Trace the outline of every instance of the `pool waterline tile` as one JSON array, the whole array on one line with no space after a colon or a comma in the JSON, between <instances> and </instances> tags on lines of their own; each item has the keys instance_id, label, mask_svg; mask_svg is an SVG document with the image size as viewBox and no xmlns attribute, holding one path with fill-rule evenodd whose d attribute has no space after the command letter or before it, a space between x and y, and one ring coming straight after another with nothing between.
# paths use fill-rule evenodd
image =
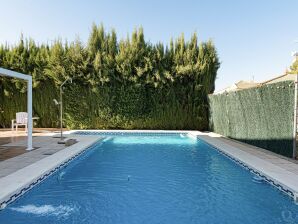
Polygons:
<instances>
[{"instance_id":1,"label":"pool waterline tile","mask_svg":"<svg viewBox=\"0 0 298 224\"><path fill-rule=\"evenodd\" d=\"M93 136L82 136L77 138L79 142L56 153L40 160L32 164L29 164L25 167L16 171L16 172L0 178L0 209L6 208L6 205L12 202L34 187L36 185L40 183L44 180L49 176L58 170L63 167L78 156L85 151L96 142L102 139L100 136L95 137Z\"/></svg>"},{"instance_id":2,"label":"pool waterline tile","mask_svg":"<svg viewBox=\"0 0 298 224\"><path fill-rule=\"evenodd\" d=\"M298 173L291 172L283 167L288 161L283 159L278 156L274 157L273 153L268 153L268 158L266 158L266 152L262 152L262 156L258 157L259 153L255 147L250 147L246 145L241 145L241 147L235 147L232 141L230 142L225 138L218 136L214 137L215 133L204 133L196 131L116 131L112 131L89 131L87 135L84 136L76 135L76 138L85 139L81 145L79 144L74 145L75 150L70 150L71 147L64 149L59 152L39 161L36 162L10 175L3 178L0 177L0 205L5 203L11 203L16 198L43 180L40 180L41 176L47 175L43 178L45 178L51 174L67 160L82 151L93 144L101 138L100 135L108 134L119 134L119 132L124 135L133 133L138 136L147 135L161 135L184 134L190 134L206 142L242 166L246 167L266 179L266 181L283 191L294 198L298 191ZM35 172L35 178L29 176L36 171L36 165L40 166L45 166L42 173L40 171L38 176ZM272 159L282 160L276 164L272 164ZM57 160L57 153L60 157L62 154L64 159ZM3 196L3 189L6 190L6 197ZM18 180L12 179L16 175L20 179ZM7 195L10 195L10 201L7 202ZM296 163L290 163L295 165L290 168L295 169ZM73 135L76 131L72 131L68 133ZM13 186L17 183L20 187ZM13 193L18 195L14 198ZM85 134L81 130L80 134ZM6 185L6 188L1 188Z\"/></svg>"},{"instance_id":3,"label":"pool waterline tile","mask_svg":"<svg viewBox=\"0 0 298 224\"><path fill-rule=\"evenodd\" d=\"M284 167L286 164L291 164L293 170L296 165L298 169L298 164L293 161L292 163L288 158L283 158L279 155L274 156L271 152L268 152L269 157L267 158L264 156L259 157L257 153L251 153L255 151L253 150L258 150L258 148L244 144L240 147L235 147L234 141L229 141L224 137L217 134L211 133L204 133L198 132L194 134L200 139L209 144L242 166L252 171L260 176L265 177L267 182L271 184L276 187L290 196L296 201L298 200L297 196L298 192L298 176L297 172L292 172ZM242 143L237 142L238 146Z\"/></svg>"},{"instance_id":4,"label":"pool waterline tile","mask_svg":"<svg viewBox=\"0 0 298 224\"><path fill-rule=\"evenodd\" d=\"M267 182L278 188L293 198L298 194L298 176L297 172L292 170L294 170L293 166L298 168L298 164L288 158L275 154L269 151L233 140L231 140L213 132L204 133L197 131L176 131L176 134L185 134L190 137L195 136L211 145L214 148L218 150L236 162L240 165L265 178ZM98 131L94 130L84 131L77 131L75 130L70 132L74 134L99 135L113 135L120 132L123 135L132 133L139 136L146 135L168 135L175 134L175 131L154 131L150 130L146 131L120 131L116 130L110 131ZM286 164L291 164L291 170L285 168Z\"/></svg>"}]
</instances>

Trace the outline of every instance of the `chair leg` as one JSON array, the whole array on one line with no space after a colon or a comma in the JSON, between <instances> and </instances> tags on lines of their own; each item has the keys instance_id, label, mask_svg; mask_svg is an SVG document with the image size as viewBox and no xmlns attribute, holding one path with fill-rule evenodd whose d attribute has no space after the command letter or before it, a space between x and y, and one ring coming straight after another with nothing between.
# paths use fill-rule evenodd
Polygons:
<instances>
[{"instance_id":1,"label":"chair leg","mask_svg":"<svg viewBox=\"0 0 298 224\"><path fill-rule=\"evenodd\" d=\"M18 124L16 124L16 132L18 132Z\"/></svg>"},{"instance_id":2,"label":"chair leg","mask_svg":"<svg viewBox=\"0 0 298 224\"><path fill-rule=\"evenodd\" d=\"M25 128L26 134L28 131L28 127L26 123Z\"/></svg>"},{"instance_id":3,"label":"chair leg","mask_svg":"<svg viewBox=\"0 0 298 224\"><path fill-rule=\"evenodd\" d=\"M11 130L13 133L14 129L14 121L12 121L11 124Z\"/></svg>"}]
</instances>

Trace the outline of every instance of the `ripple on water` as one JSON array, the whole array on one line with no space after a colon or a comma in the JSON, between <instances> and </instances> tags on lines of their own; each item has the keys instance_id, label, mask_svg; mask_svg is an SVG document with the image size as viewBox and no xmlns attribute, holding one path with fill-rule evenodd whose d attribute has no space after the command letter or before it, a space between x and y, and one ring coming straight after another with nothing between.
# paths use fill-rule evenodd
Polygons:
<instances>
[{"instance_id":1,"label":"ripple on water","mask_svg":"<svg viewBox=\"0 0 298 224\"><path fill-rule=\"evenodd\" d=\"M67 217L74 213L78 211L78 209L76 206L60 205L56 206L52 205L46 205L48 204L43 205L39 205L30 204L26 205L25 205L17 207L11 207L10 209L17 212L22 213L30 214L38 216L52 216Z\"/></svg>"}]
</instances>

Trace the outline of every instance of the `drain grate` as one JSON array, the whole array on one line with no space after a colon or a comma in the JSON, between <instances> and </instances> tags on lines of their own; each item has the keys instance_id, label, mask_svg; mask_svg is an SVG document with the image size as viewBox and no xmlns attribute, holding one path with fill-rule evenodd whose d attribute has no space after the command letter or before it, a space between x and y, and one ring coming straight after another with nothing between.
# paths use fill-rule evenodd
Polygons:
<instances>
[{"instance_id":1,"label":"drain grate","mask_svg":"<svg viewBox=\"0 0 298 224\"><path fill-rule=\"evenodd\" d=\"M53 155L55 153L45 153L42 155Z\"/></svg>"}]
</instances>

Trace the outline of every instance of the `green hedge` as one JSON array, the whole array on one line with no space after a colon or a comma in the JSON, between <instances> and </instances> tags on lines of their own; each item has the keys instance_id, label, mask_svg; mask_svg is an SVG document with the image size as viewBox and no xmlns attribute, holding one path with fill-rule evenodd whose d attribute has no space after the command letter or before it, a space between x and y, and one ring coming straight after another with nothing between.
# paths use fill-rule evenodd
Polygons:
<instances>
[{"instance_id":1,"label":"green hedge","mask_svg":"<svg viewBox=\"0 0 298 224\"><path fill-rule=\"evenodd\" d=\"M210 107L209 124L212 131L234 139L254 145L277 153L288 157L292 157L293 145L293 129L294 95L294 83L290 81L285 81L263 86L262 87L214 95L209 95L209 103Z\"/></svg>"},{"instance_id":2,"label":"green hedge","mask_svg":"<svg viewBox=\"0 0 298 224\"><path fill-rule=\"evenodd\" d=\"M0 45L0 67L31 75L33 80L33 106L34 116L40 116L37 126L42 127L58 127L58 109L53 103L53 99L58 98L59 87L63 81L69 77L73 78L73 84L65 84L64 97L65 125L70 128L80 128L159 129L193 129L204 130L208 129L208 108L207 95L214 91L215 81L218 69L220 65L216 49L212 41L199 42L195 32L189 40L185 40L183 34L175 40L171 40L168 44L146 42L142 27L137 29L127 38L118 40L115 30L106 32L103 25L98 26L93 24L87 44L83 43L78 39L74 41L65 43L58 39L50 44L36 44L34 40L21 38L16 45ZM0 111L5 111L0 113L0 127L8 127L16 112L26 110L26 83L20 80L0 77Z\"/></svg>"},{"instance_id":3,"label":"green hedge","mask_svg":"<svg viewBox=\"0 0 298 224\"><path fill-rule=\"evenodd\" d=\"M161 90L153 88L145 88L141 86L102 86L95 89L91 89L76 83L71 84L64 89L64 111L65 125L71 129L191 129L208 130L208 122L207 101L201 101L196 103L194 99L197 95L202 95L203 93L199 91L193 92L192 88L178 86L174 86L166 90ZM52 99L59 99L58 89L50 82L45 83L41 83L39 87L33 89L33 115L40 117L35 127L59 127L59 111ZM4 109L4 113L0 113L0 126L5 127L10 127L11 119L15 118L15 113L19 111L26 111L26 93L23 93L16 89L10 87L9 93L0 88L0 107Z\"/></svg>"}]
</instances>

